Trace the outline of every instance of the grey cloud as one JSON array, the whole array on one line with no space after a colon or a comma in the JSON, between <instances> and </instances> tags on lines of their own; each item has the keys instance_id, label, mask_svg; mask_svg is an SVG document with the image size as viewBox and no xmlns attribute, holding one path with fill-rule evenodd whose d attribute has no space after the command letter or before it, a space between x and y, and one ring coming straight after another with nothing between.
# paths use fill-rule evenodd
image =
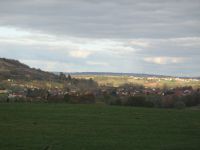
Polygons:
<instances>
[{"instance_id":1,"label":"grey cloud","mask_svg":"<svg viewBox=\"0 0 200 150\"><path fill-rule=\"evenodd\" d=\"M112 0L108 1L76 0L72 1L68 0L45 0L41 1L37 0L30 1L24 0L14 1L16 0L5 0L7 1L0 0L0 25L18 26L18 27L41 31L54 34L58 34L72 36L98 38L142 38L146 37L153 38L178 37L199 36L200 34L199 28L200 24L200 0L175 0L177 1L171 0L167 1L157 0Z\"/></svg>"},{"instance_id":2,"label":"grey cloud","mask_svg":"<svg viewBox=\"0 0 200 150\"><path fill-rule=\"evenodd\" d=\"M134 53L137 53L139 55L158 56L175 57L191 57L200 56L200 50L199 52L200 44L200 38L198 37L195 37L191 38L180 38L162 39L138 39L140 40L134 39L129 41L125 44L133 48L138 47L139 50Z\"/></svg>"}]
</instances>

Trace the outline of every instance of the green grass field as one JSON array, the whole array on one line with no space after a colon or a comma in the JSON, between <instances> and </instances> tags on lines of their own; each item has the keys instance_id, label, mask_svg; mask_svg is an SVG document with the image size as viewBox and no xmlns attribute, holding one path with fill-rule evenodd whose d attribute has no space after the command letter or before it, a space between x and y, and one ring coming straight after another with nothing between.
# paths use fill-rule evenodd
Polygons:
<instances>
[{"instance_id":1,"label":"green grass field","mask_svg":"<svg viewBox=\"0 0 200 150\"><path fill-rule=\"evenodd\" d=\"M0 150L43 150L47 149L56 150L200 150L200 111L187 109L183 110L165 109L136 108L130 107L121 107L97 105L79 105L57 104L0 104Z\"/></svg>"}]
</instances>

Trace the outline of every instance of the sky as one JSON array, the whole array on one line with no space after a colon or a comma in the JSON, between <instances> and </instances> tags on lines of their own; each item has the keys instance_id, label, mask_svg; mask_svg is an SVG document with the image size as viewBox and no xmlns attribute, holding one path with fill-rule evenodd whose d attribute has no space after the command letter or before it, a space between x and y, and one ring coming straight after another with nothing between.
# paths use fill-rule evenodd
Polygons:
<instances>
[{"instance_id":1,"label":"sky","mask_svg":"<svg viewBox=\"0 0 200 150\"><path fill-rule=\"evenodd\" d=\"M200 76L200 0L99 0L0 0L0 57L16 59L32 67L42 69L46 71L71 72L104 72L137 73L157 74L179 76L192 76L190 77Z\"/></svg>"}]
</instances>

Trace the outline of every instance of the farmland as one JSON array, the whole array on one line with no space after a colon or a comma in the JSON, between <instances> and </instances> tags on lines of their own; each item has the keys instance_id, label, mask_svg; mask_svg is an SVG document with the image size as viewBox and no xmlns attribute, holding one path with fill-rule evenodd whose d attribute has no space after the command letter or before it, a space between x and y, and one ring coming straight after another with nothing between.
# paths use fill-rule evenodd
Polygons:
<instances>
[{"instance_id":1,"label":"farmland","mask_svg":"<svg viewBox=\"0 0 200 150\"><path fill-rule=\"evenodd\" d=\"M73 150L123 150L170 150L199 150L200 146L199 140L200 138L200 111L193 109L184 109L180 110L172 109L166 109L125 107L98 105L85 105L55 104L40 104L13 103L9 104L0 104L0 150L11 150L15 149L22 150L43 150L47 149L56 150L64 150L68 149Z\"/></svg>"},{"instance_id":2,"label":"farmland","mask_svg":"<svg viewBox=\"0 0 200 150\"><path fill-rule=\"evenodd\" d=\"M102 75L75 75L72 77L80 79L90 79L90 78L97 82L99 85L112 86L117 87L124 84L137 84L142 85L146 87L153 88L162 88L165 86L169 88L181 87L186 86L191 86L194 88L199 88L200 86L200 80L192 79L187 79L172 77L145 77L127 76L128 75L120 76Z\"/></svg>"}]
</instances>

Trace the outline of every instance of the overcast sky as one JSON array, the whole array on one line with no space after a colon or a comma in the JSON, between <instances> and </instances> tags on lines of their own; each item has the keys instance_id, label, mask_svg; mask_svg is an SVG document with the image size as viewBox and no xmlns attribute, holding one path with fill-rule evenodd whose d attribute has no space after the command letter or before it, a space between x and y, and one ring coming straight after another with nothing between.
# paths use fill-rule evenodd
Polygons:
<instances>
[{"instance_id":1,"label":"overcast sky","mask_svg":"<svg viewBox=\"0 0 200 150\"><path fill-rule=\"evenodd\" d=\"M71 72L121 72L144 73L183 76L200 76L200 0L106 0L0 0L0 57L17 59L33 67L42 69L48 71Z\"/></svg>"}]
</instances>

